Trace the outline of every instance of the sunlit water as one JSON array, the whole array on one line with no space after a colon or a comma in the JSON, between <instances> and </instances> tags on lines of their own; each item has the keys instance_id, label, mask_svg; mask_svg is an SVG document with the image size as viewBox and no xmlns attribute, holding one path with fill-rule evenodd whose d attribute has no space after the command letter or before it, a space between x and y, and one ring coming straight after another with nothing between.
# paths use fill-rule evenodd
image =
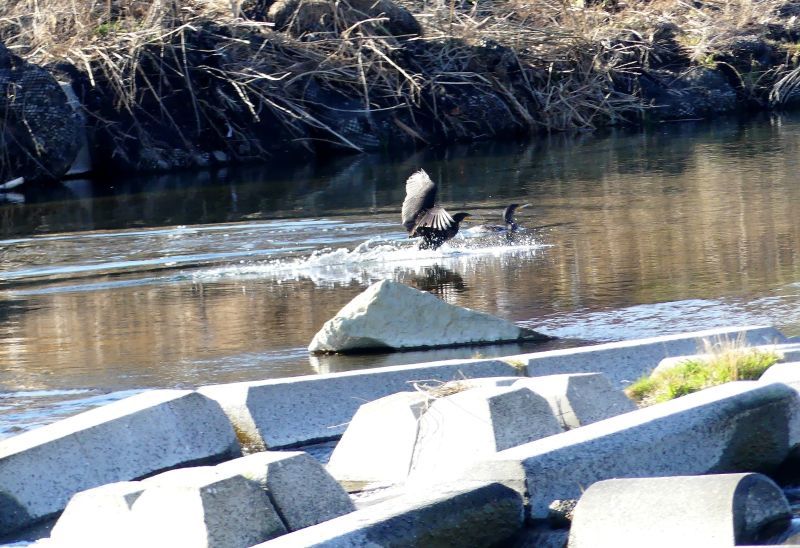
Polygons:
<instances>
[{"instance_id":1,"label":"sunlit water","mask_svg":"<svg viewBox=\"0 0 800 548\"><path fill-rule=\"evenodd\" d=\"M289 169L227 171L123 180L102 193L90 182L74 181L26 203L0 202L0 436L6 436L148 388L188 388L209 384L319 373L457 357L508 355L543 347L512 345L360 356L311 357L305 349L316 331L345 304L375 280L393 279L433 293L450 303L490 313L577 344L644 337L726 325L773 324L789 335L800 335L800 153L800 120L784 117L745 123L725 121L710 125L664 125L649 132L462 147L399 158L349 157L332 163ZM499 223L502 207L513 201L533 204L517 216L527 229L511 242L468 229L438 251L418 251L398 223L406 176L421 166L442 184L439 198L450 211L471 211L482 222Z\"/></svg>"}]
</instances>

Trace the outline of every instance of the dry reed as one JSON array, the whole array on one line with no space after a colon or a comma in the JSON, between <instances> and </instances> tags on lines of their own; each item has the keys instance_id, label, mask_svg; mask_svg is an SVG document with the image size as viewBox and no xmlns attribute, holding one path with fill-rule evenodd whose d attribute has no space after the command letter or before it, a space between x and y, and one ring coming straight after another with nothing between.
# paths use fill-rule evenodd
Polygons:
<instances>
[{"instance_id":1,"label":"dry reed","mask_svg":"<svg viewBox=\"0 0 800 548\"><path fill-rule=\"evenodd\" d=\"M431 112L448 132L464 136L463 121L443 115L437 102L441 89L462 86L496 95L505 101L519 123L528 131L589 129L639 118L646 106L633 90L621 92L619 82L674 56L691 64L714 64L733 38L745 34L763 35L778 26L788 38L779 46L786 51L786 61L747 80L752 87L762 86L773 105L786 103L800 90L800 73L796 58L798 47L790 41L798 29L797 16L786 13L787 1L715 0L699 3L665 1L594 2L539 0L409 0L398 2L414 13L425 31L420 37L395 37L382 30L382 17L369 17L342 1L331 3L332 29L309 37L275 31L270 23L247 17L248 7L261 2L225 0L6 0L0 8L0 39L11 51L36 64L68 63L86 73L94 86L100 78L113 95L115 108L133 119L120 138L149 139L149 123L170 124L190 151L196 134L204 128L235 142L247 123L231 117L231 112L245 110L252 122L269 111L287 127L307 126L343 146L358 150L363 148L316 115L304 90L309 78L348 97L356 98L365 112L406 111L407 118L397 118L397 126L415 140L426 140L413 123L419 108ZM173 78L183 79L193 110L193 124L171 119L171 109L162 100ZM503 62L495 67L476 65L476 48L496 48ZM204 82L217 82L219 91L212 101L194 88ZM732 66L744 84L747 74ZM669 40L664 40L665 29L674 29ZM212 53L216 64L202 62ZM412 45L414 55L401 55Z\"/></svg>"}]
</instances>

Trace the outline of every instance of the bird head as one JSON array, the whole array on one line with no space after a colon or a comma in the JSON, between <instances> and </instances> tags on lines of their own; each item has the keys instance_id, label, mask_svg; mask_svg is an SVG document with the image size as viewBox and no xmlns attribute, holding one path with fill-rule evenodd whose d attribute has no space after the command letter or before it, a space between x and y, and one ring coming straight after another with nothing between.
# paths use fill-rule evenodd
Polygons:
<instances>
[{"instance_id":1,"label":"bird head","mask_svg":"<svg viewBox=\"0 0 800 548\"><path fill-rule=\"evenodd\" d=\"M460 224L463 220L467 218L473 216L469 213L465 212L459 212L452 215L454 221L456 225Z\"/></svg>"},{"instance_id":2,"label":"bird head","mask_svg":"<svg viewBox=\"0 0 800 548\"><path fill-rule=\"evenodd\" d=\"M503 216L505 223L514 223L514 214L516 210L525 208L530 206L531 204L527 203L525 204L521 204L511 203L505 210Z\"/></svg>"}]
</instances>

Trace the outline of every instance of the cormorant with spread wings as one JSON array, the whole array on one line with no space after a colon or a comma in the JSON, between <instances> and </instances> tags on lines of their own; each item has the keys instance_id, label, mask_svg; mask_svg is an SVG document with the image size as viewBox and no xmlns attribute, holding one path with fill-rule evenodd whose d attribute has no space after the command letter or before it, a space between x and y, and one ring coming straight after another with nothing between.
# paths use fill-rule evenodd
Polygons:
<instances>
[{"instance_id":1,"label":"cormorant with spread wings","mask_svg":"<svg viewBox=\"0 0 800 548\"><path fill-rule=\"evenodd\" d=\"M419 249L437 249L446 241L454 237L458 232L460 223L471 214L465 212L461 212L451 215L442 207L436 201L437 186L424 170L420 169L409 177L406 182L406 196L402 206L402 222L411 237L422 237Z\"/></svg>"}]
</instances>

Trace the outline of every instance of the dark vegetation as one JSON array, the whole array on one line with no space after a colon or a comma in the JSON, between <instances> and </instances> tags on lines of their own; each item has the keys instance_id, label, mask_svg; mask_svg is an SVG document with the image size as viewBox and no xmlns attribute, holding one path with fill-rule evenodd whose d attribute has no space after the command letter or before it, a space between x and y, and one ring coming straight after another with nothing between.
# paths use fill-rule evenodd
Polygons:
<instances>
[{"instance_id":1,"label":"dark vegetation","mask_svg":"<svg viewBox=\"0 0 800 548\"><path fill-rule=\"evenodd\" d=\"M244 0L4 0L0 12L0 85L6 92L0 102L6 123L1 137L0 182L26 172L13 147L24 150L32 163L47 164L40 155L53 148L69 158L70 146L49 146L37 127L56 128L61 142L74 143L67 116L26 119L18 97L19 77L2 77L31 63L73 84L90 131L89 141L95 164L100 170L162 170L316 155L343 150L366 151L554 131L592 130L598 127L673 119L698 118L742 108L776 108L795 102L800 81L800 1L605 1L596 3L502 0ZM55 168L43 165L31 178L59 177L64 158Z\"/></svg>"}]
</instances>

